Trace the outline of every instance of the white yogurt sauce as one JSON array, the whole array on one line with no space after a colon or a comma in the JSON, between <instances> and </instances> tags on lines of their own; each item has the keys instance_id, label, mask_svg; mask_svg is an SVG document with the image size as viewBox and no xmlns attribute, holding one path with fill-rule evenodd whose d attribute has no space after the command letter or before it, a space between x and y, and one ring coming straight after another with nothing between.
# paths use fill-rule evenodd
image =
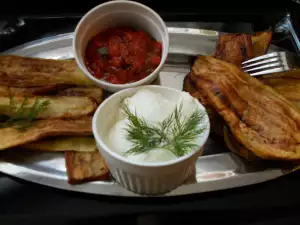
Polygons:
<instances>
[{"instance_id":1,"label":"white yogurt sauce","mask_svg":"<svg viewBox=\"0 0 300 225\"><path fill-rule=\"evenodd\" d=\"M182 115L188 117L198 108L197 101L196 99L192 97L186 92L182 92L180 98L175 101L171 101L162 95L158 93L153 92L148 89L142 89L137 92L131 97L125 99L125 104L127 104L131 112L136 113L139 117L143 117L150 124L154 125L162 121L172 113L177 105L178 105L182 102L183 105L182 110ZM111 128L108 133L107 143L111 150L121 155L122 155L132 147L132 144L125 137L125 130L124 130L127 126L128 121L122 114L121 108L119 110L116 122ZM145 153L135 154L128 154L124 157L132 161L145 162L156 162L167 161L176 158L176 157L171 151L163 149L153 149Z\"/></svg>"}]
</instances>

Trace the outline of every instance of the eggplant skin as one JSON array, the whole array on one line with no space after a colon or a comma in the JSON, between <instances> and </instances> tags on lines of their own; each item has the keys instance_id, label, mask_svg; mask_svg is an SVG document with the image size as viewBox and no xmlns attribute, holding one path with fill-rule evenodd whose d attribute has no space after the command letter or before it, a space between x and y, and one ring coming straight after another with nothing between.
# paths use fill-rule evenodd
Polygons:
<instances>
[{"instance_id":1,"label":"eggplant skin","mask_svg":"<svg viewBox=\"0 0 300 225\"><path fill-rule=\"evenodd\" d=\"M192 67L191 78L198 88L204 92L210 104L218 114L222 116L236 140L260 158L268 160L300 160L300 117L299 110L289 101L272 88L246 73L242 71L236 66L227 62L207 56L199 56Z\"/></svg>"}]
</instances>

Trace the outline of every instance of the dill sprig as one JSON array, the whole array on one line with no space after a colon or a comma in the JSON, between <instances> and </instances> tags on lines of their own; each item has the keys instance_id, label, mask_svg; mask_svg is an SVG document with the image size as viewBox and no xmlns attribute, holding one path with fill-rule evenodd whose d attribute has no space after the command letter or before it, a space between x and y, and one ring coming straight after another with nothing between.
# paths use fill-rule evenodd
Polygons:
<instances>
[{"instance_id":1,"label":"dill sprig","mask_svg":"<svg viewBox=\"0 0 300 225\"><path fill-rule=\"evenodd\" d=\"M175 107L174 111L165 119L161 122L155 125L150 124L142 117L138 116L136 112L132 113L124 101L121 101L121 108L123 113L128 120L126 131L126 139L132 143L133 147L124 154L137 154L147 152L156 148L162 148L171 151L175 156L180 157L199 146L194 142L197 136L204 132L207 124L203 123L205 112L203 112L198 109L193 112L191 116L187 118L182 116L182 103Z\"/></svg>"},{"instance_id":2,"label":"dill sprig","mask_svg":"<svg viewBox=\"0 0 300 225\"><path fill-rule=\"evenodd\" d=\"M10 95L10 117L6 120L1 123L0 124L0 128L13 127L21 131L24 131L28 129L33 123L36 119L37 115L41 112L45 110L45 109L50 103L48 100L42 101L37 97L36 97L35 101L31 107L28 107L28 97L24 97L23 101L19 107L16 106L13 96Z\"/></svg>"}]
</instances>

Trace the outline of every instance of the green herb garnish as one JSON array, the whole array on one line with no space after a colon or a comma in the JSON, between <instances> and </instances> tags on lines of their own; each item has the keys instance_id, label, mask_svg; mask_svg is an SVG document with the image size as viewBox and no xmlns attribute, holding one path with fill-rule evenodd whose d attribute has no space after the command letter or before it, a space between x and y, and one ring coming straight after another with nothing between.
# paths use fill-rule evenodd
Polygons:
<instances>
[{"instance_id":1,"label":"green herb garnish","mask_svg":"<svg viewBox=\"0 0 300 225\"><path fill-rule=\"evenodd\" d=\"M133 147L124 154L137 154L150 151L155 148L162 148L171 151L175 156L179 157L184 155L198 146L194 143L197 136L204 132L207 124L202 123L205 118L205 112L196 109L191 116L187 118L182 118L182 105L176 106L173 112L164 120L156 126L148 124L144 118L138 116L137 113L132 113L123 100L121 103L121 108L128 121L128 128L125 129L126 133L126 139L133 143Z\"/></svg>"},{"instance_id":2,"label":"green herb garnish","mask_svg":"<svg viewBox=\"0 0 300 225\"><path fill-rule=\"evenodd\" d=\"M50 103L48 100L42 101L37 97L35 100L34 104L30 107L28 107L28 97L25 97L19 108L17 108L14 101L13 96L10 96L10 117L6 120L1 123L0 124L0 128L13 127L21 131L24 131L31 126L39 113L45 110L45 109Z\"/></svg>"},{"instance_id":3,"label":"green herb garnish","mask_svg":"<svg viewBox=\"0 0 300 225\"><path fill-rule=\"evenodd\" d=\"M105 47L101 47L97 50L98 52L99 53L102 55L108 55L108 49Z\"/></svg>"}]
</instances>

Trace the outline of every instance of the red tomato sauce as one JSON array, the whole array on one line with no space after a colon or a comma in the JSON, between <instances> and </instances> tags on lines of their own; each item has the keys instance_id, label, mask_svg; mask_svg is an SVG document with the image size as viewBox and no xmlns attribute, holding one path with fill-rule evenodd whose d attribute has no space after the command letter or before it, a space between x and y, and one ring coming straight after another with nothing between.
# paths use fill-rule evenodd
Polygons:
<instances>
[{"instance_id":1,"label":"red tomato sauce","mask_svg":"<svg viewBox=\"0 0 300 225\"><path fill-rule=\"evenodd\" d=\"M85 62L89 70L93 76L99 79L103 79L108 82L115 84L123 84L137 81L143 79L154 71L161 62L162 44L154 39L147 33L141 30L134 30L130 28L118 27L116 28L109 28L99 33L90 40L86 49Z\"/></svg>"}]
</instances>

